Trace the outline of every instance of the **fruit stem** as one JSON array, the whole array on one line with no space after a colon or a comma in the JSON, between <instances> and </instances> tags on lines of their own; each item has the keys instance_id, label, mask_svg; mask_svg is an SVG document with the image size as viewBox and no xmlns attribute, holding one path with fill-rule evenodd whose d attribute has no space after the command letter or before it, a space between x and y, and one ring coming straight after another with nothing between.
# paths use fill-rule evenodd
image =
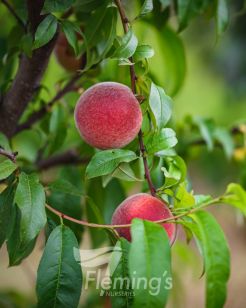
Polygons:
<instances>
[{"instance_id":1,"label":"fruit stem","mask_svg":"<svg viewBox=\"0 0 246 308\"><path fill-rule=\"evenodd\" d=\"M146 149L144 143L142 130L140 129L138 136L139 143L139 147L143 160L145 173L145 177L147 181L150 191L152 196L156 196L156 190L152 182L150 171L148 165L146 153ZM115 3L119 11L125 35L129 30L129 21L125 13L125 11L120 0L115 0ZM136 95L136 82L137 78L136 76L132 57L130 57L129 60L132 64L133 65L130 65L131 88L134 95Z\"/></svg>"}]
</instances>

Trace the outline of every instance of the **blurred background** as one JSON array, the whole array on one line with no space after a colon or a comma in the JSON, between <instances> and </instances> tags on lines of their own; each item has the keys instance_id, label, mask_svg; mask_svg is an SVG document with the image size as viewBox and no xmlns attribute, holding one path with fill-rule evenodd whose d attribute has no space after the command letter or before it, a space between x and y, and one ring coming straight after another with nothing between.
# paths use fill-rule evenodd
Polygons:
<instances>
[{"instance_id":1,"label":"blurred background","mask_svg":"<svg viewBox=\"0 0 246 308\"><path fill-rule=\"evenodd\" d=\"M188 166L188 176L193 189L196 193L218 195L224 191L227 184L231 182L240 182L246 189L246 145L241 142L234 148L232 157L228 158L219 146L209 150L205 143L195 144L187 150L185 146L186 139L190 132L186 127L193 116L199 116L210 121L220 127L230 129L239 124L245 122L246 116L246 14L242 7L242 1L236 0L231 4L230 23L228 30L220 38L216 38L214 22L205 17L200 17L193 20L188 28L182 32L179 38L171 28L164 27L160 30L144 21L136 22L133 27L140 41L152 45L155 51L155 56L151 59L149 64L151 74L158 84L162 85L168 94L174 98L173 115L171 124L177 132L181 144L178 149L179 153L185 160ZM192 241L188 247L185 242L185 237L180 229L175 245L172 250L173 255L174 287L169 300L169 307L204 307L204 277L200 277L203 271L203 266L199 254ZM44 243L42 235L38 241L34 251L20 266L8 268L8 259L5 246L0 251L0 307L32 307L35 303L35 289L36 271L41 255ZM246 228L244 218L232 208L217 206L213 212L226 234L231 250L231 276L226 307L241 308L246 306L246 295L245 291L246 273L245 261L246 251ZM53 54L43 84L42 99L47 100L56 93L58 80L66 79L68 74L59 64ZM7 13L5 8L0 3L0 58L4 58L7 45L17 40L18 34L15 30L10 32L14 22ZM22 156L31 163L34 150L40 142L39 137L35 131L26 131L21 134L30 134L28 143L24 137L17 135L12 142ZM124 67L116 68L117 64L112 60L102 64L99 75L99 80L114 80L127 83L128 68ZM81 295L81 307L109 307L107 302L102 304L94 294ZM1 67L0 76L0 84L7 74L13 74L16 69L17 61L9 62L7 69ZM73 107L79 93L71 93L64 98ZM84 229L83 238L83 247L87 248L91 245L88 231ZM53 169L43 175L45 179L52 177L61 170ZM73 144L75 138L72 132L67 147ZM138 188L131 184L128 193L136 192ZM83 82L91 84L97 80L92 75L90 79ZM135 10L129 7L129 15L133 14ZM175 16L171 22L171 26L175 25ZM114 181L112 185L119 185Z\"/></svg>"}]
</instances>

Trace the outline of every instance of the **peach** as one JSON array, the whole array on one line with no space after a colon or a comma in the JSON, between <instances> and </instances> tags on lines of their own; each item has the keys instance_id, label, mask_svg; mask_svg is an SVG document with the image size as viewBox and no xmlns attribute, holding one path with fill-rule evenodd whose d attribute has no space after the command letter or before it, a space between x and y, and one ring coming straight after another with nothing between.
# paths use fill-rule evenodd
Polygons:
<instances>
[{"instance_id":1,"label":"peach","mask_svg":"<svg viewBox=\"0 0 246 308\"><path fill-rule=\"evenodd\" d=\"M72 48L69 44L64 33L60 32L54 51L57 59L60 64L64 68L68 71L72 72L76 72L77 70L82 69L85 67L86 60L86 56L84 55L78 58L76 58L75 54ZM78 40L82 40L82 37L78 35Z\"/></svg>"},{"instance_id":2,"label":"peach","mask_svg":"<svg viewBox=\"0 0 246 308\"><path fill-rule=\"evenodd\" d=\"M82 137L87 143L96 148L103 149L111 149L124 147L134 139L140 130L142 121L142 115L140 105L130 89L126 86L122 84L114 82L103 82L95 85L86 90L81 96L78 101L75 110L75 123Z\"/></svg>"},{"instance_id":3,"label":"peach","mask_svg":"<svg viewBox=\"0 0 246 308\"><path fill-rule=\"evenodd\" d=\"M167 205L163 202L157 198L145 193L140 193L131 196L124 200L116 209L112 217L112 224L117 225L130 224L133 218L138 218L143 219L151 221L155 221L165 219L173 216ZM163 223L162 226L166 231L171 243L175 240L176 232L176 225L173 223ZM117 228L117 232L118 232L120 236L126 238L129 242L131 239L130 228Z\"/></svg>"}]
</instances>

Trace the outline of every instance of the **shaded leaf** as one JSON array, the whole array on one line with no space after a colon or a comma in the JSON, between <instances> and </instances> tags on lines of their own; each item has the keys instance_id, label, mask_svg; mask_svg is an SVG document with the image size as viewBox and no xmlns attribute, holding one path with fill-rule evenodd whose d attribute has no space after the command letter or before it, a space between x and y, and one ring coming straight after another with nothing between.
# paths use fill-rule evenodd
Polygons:
<instances>
[{"instance_id":1,"label":"shaded leaf","mask_svg":"<svg viewBox=\"0 0 246 308\"><path fill-rule=\"evenodd\" d=\"M172 110L171 111L172 105L172 101L170 97L166 95L164 91L161 87L157 86L153 83L151 85L149 100L149 104L154 120L154 125L159 129L163 128L167 123L169 120L171 116Z\"/></svg>"},{"instance_id":2,"label":"shaded leaf","mask_svg":"<svg viewBox=\"0 0 246 308\"><path fill-rule=\"evenodd\" d=\"M56 32L58 23L56 17L52 15L49 15L45 17L45 18L39 25L36 31L35 36L34 44L33 48L36 49L41 47L49 42L54 36Z\"/></svg>"},{"instance_id":3,"label":"shaded leaf","mask_svg":"<svg viewBox=\"0 0 246 308\"><path fill-rule=\"evenodd\" d=\"M75 0L45 0L44 7L44 11L49 13L56 12L63 12L68 9L74 4Z\"/></svg>"},{"instance_id":4,"label":"shaded leaf","mask_svg":"<svg viewBox=\"0 0 246 308\"><path fill-rule=\"evenodd\" d=\"M4 160L4 161L0 163L0 180L6 179L8 177L16 170L18 166L15 163L8 159Z\"/></svg>"},{"instance_id":5,"label":"shaded leaf","mask_svg":"<svg viewBox=\"0 0 246 308\"><path fill-rule=\"evenodd\" d=\"M45 204L45 195L44 190L42 186L39 182L37 175L28 175L22 172L19 177L19 182L16 190L15 201L17 205L21 212L20 227L20 241L22 247L28 246L30 242L34 240L45 225L46 221Z\"/></svg>"},{"instance_id":6,"label":"shaded leaf","mask_svg":"<svg viewBox=\"0 0 246 308\"><path fill-rule=\"evenodd\" d=\"M134 34L131 28L122 38L120 44L121 45L117 48L112 56L114 58L128 58L132 56L136 50L138 43L137 37Z\"/></svg>"},{"instance_id":7,"label":"shaded leaf","mask_svg":"<svg viewBox=\"0 0 246 308\"><path fill-rule=\"evenodd\" d=\"M202 251L204 261L206 277L206 308L223 308L226 298L226 290L229 277L230 267L230 255L227 242L221 228L214 218L210 213L204 211L200 211L191 215L193 222L185 223L185 224L192 232L198 242L199 247Z\"/></svg>"},{"instance_id":8,"label":"shaded leaf","mask_svg":"<svg viewBox=\"0 0 246 308\"><path fill-rule=\"evenodd\" d=\"M38 268L37 279L37 287L36 287L38 299L38 307L66 307L77 308L80 296L82 284L82 273L80 264L79 247L75 236L71 230L63 225L60 225L53 230L48 239Z\"/></svg>"},{"instance_id":9,"label":"shaded leaf","mask_svg":"<svg viewBox=\"0 0 246 308\"><path fill-rule=\"evenodd\" d=\"M113 172L118 165L123 162L129 162L135 160L137 157L135 153L129 150L115 149L116 150L111 150L101 151L95 154L92 158L86 169L86 175L88 179L99 176L105 175L110 173Z\"/></svg>"},{"instance_id":10,"label":"shaded leaf","mask_svg":"<svg viewBox=\"0 0 246 308\"><path fill-rule=\"evenodd\" d=\"M138 279L146 279L147 283L145 284L134 285L133 288L135 296L134 299L133 307L139 307L144 306L149 308L160 307L164 307L167 301L168 291L171 287L172 282L171 271L171 259L169 239L163 227L152 222L140 220L141 219L133 219L131 228L132 242L129 255L129 269L131 278ZM158 292L152 292L149 283L152 278L159 282Z\"/></svg>"},{"instance_id":11,"label":"shaded leaf","mask_svg":"<svg viewBox=\"0 0 246 308\"><path fill-rule=\"evenodd\" d=\"M161 131L149 137L147 137L145 143L148 154L153 154L163 150L168 149L174 147L177 143L176 133L171 129L169 128L163 128Z\"/></svg>"}]
</instances>

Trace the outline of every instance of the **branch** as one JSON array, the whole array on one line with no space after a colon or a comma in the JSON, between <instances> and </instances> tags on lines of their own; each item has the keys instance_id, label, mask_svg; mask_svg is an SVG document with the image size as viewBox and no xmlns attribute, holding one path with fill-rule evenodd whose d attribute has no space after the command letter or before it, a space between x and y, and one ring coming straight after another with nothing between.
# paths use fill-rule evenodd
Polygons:
<instances>
[{"instance_id":1,"label":"branch","mask_svg":"<svg viewBox=\"0 0 246 308\"><path fill-rule=\"evenodd\" d=\"M7 0L1 0L2 2L6 7L9 11L14 17L20 25L25 31L26 32L27 28L26 30L26 26L22 20L15 11L13 7L11 5Z\"/></svg>"},{"instance_id":2,"label":"branch","mask_svg":"<svg viewBox=\"0 0 246 308\"><path fill-rule=\"evenodd\" d=\"M16 157L18 154L18 152L9 152L5 150L0 146L0 155L4 156L6 157L14 163L16 163Z\"/></svg>"},{"instance_id":3,"label":"branch","mask_svg":"<svg viewBox=\"0 0 246 308\"><path fill-rule=\"evenodd\" d=\"M3 99L0 109L0 131L2 132L10 138L14 135L19 120L30 101L40 85L40 82L47 67L50 56L56 42L57 33L49 43L42 47L33 51L31 58L30 58L23 54L20 58L19 66L13 82L10 88ZM35 33L36 29L40 22L46 15L40 15L45 0L32 1L34 0L28 0L27 2L30 27L33 34Z\"/></svg>"},{"instance_id":4,"label":"branch","mask_svg":"<svg viewBox=\"0 0 246 308\"><path fill-rule=\"evenodd\" d=\"M148 183L149 188L152 195L155 196L156 194L156 190L152 182L147 160L146 151L144 144L143 137L143 133L141 129L138 135L140 151L143 159L145 173L145 177ZM126 15L123 7L120 0L115 0L116 5L118 8L122 23L125 34L129 31L129 21ZM135 73L134 65L130 66L131 87L131 88L134 95L137 95L136 90L136 82L137 78ZM133 60L131 56L129 59L133 64Z\"/></svg>"},{"instance_id":5,"label":"branch","mask_svg":"<svg viewBox=\"0 0 246 308\"><path fill-rule=\"evenodd\" d=\"M89 162L89 158L81 158L78 154L76 150L68 150L68 151L61 154L58 154L50 157L46 159L43 159L37 162L37 166L38 170L46 170L50 168L56 167L62 165L81 164L86 164Z\"/></svg>"},{"instance_id":6,"label":"branch","mask_svg":"<svg viewBox=\"0 0 246 308\"><path fill-rule=\"evenodd\" d=\"M46 204L46 208L58 216L62 218L73 222L77 224L89 227L96 228L109 229L114 230L118 228L127 228L131 227L131 224L121 224L117 225L105 224L101 224L91 223L83 220L79 220L69 216L51 207L50 205ZM194 208L192 208L181 214L171 217L151 222L159 224L168 223L177 223L177 219L179 219L195 212L210 205L215 204L221 203L221 199L220 198L216 198L214 199L209 201L198 207Z\"/></svg>"},{"instance_id":7,"label":"branch","mask_svg":"<svg viewBox=\"0 0 246 308\"><path fill-rule=\"evenodd\" d=\"M81 74L80 73L76 73L71 79L55 96L51 99L51 101L46 104L39 110L30 115L30 117L24 123L17 126L15 132L15 134L23 130L28 129L34 124L39 121L42 117L46 115L47 111L49 111L52 107L56 101L57 101L61 98L67 93L71 91L73 87L76 82L81 76Z\"/></svg>"}]
</instances>

